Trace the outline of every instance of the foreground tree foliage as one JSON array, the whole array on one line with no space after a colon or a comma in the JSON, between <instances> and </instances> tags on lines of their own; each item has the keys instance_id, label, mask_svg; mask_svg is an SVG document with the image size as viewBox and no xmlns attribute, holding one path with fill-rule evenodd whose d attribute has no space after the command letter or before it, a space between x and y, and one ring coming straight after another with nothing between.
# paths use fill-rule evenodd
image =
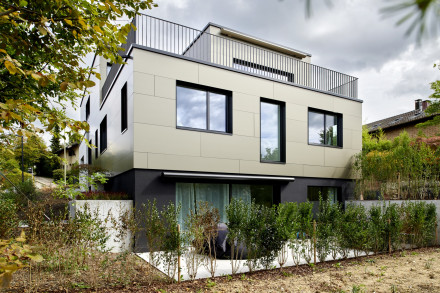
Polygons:
<instances>
[{"instance_id":1,"label":"foreground tree foliage","mask_svg":"<svg viewBox=\"0 0 440 293\"><path fill-rule=\"evenodd\" d=\"M87 123L68 119L61 109L68 104L75 105L83 90L95 85L90 79L91 75L100 78L99 73L83 64L85 56L90 53L95 53L104 57L114 63L122 63L122 57L118 53L120 44L125 42L126 36L132 28L131 24L120 24L119 18L132 18L141 10L150 9L157 5L151 0L78 0L56 0L52 1L36 0L1 0L0 5L0 132L10 132L29 135L34 132L50 131L58 124L62 130L67 128L73 132L89 129ZM44 129L37 129L33 124L34 120L42 123Z\"/></svg>"}]
</instances>

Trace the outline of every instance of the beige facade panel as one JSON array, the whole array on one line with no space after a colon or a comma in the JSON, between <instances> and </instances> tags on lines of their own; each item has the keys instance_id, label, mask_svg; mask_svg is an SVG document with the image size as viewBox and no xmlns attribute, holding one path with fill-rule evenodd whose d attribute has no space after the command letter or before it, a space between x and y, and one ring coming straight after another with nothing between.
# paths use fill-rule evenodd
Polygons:
<instances>
[{"instance_id":1,"label":"beige facade panel","mask_svg":"<svg viewBox=\"0 0 440 293\"><path fill-rule=\"evenodd\" d=\"M362 131L356 131L352 130L351 132L352 138L352 146L351 148L358 151L359 153L362 149Z\"/></svg>"},{"instance_id":2,"label":"beige facade panel","mask_svg":"<svg viewBox=\"0 0 440 293\"><path fill-rule=\"evenodd\" d=\"M256 137L260 137L260 114L254 114L254 126L255 132L254 136Z\"/></svg>"},{"instance_id":3,"label":"beige facade panel","mask_svg":"<svg viewBox=\"0 0 440 293\"><path fill-rule=\"evenodd\" d=\"M135 123L134 126L134 152L148 152L166 154L184 155L193 156L200 156L200 139L201 133L196 131L189 131L178 129L174 127L169 127Z\"/></svg>"},{"instance_id":4,"label":"beige facade panel","mask_svg":"<svg viewBox=\"0 0 440 293\"><path fill-rule=\"evenodd\" d=\"M133 72L138 72L180 80L184 80L189 82L198 83L199 81L199 73L198 69L199 65L197 63L191 62L181 59L168 56L139 49L133 49L133 60L135 60L133 67Z\"/></svg>"},{"instance_id":5,"label":"beige facade panel","mask_svg":"<svg viewBox=\"0 0 440 293\"><path fill-rule=\"evenodd\" d=\"M148 153L138 152L135 151L134 154L134 164L133 168L147 168L148 166Z\"/></svg>"},{"instance_id":6,"label":"beige facade panel","mask_svg":"<svg viewBox=\"0 0 440 293\"><path fill-rule=\"evenodd\" d=\"M237 160L219 159L215 158L195 157L188 156L168 155L162 154L148 153L148 168L153 169L179 170L194 171L218 172L231 173L239 173L239 161Z\"/></svg>"},{"instance_id":7,"label":"beige facade panel","mask_svg":"<svg viewBox=\"0 0 440 293\"><path fill-rule=\"evenodd\" d=\"M343 149L327 147L325 149L325 166L338 167L342 168L346 168L351 166L352 159L354 155L358 153L358 151L357 150L345 149Z\"/></svg>"},{"instance_id":8,"label":"beige facade panel","mask_svg":"<svg viewBox=\"0 0 440 293\"><path fill-rule=\"evenodd\" d=\"M260 111L260 98L262 98L258 95L249 95L244 93L238 92L233 92L233 99L232 97L233 105L233 109L243 111L255 113L259 113Z\"/></svg>"},{"instance_id":9,"label":"beige facade panel","mask_svg":"<svg viewBox=\"0 0 440 293\"><path fill-rule=\"evenodd\" d=\"M205 65L200 65L199 70L200 84L230 90L234 92L247 93L245 94L268 98L273 98L273 86L274 82L251 76Z\"/></svg>"},{"instance_id":10,"label":"beige facade panel","mask_svg":"<svg viewBox=\"0 0 440 293\"><path fill-rule=\"evenodd\" d=\"M255 123L254 118L255 114L248 112L239 111L234 109L233 114L233 134L241 136L252 136L252 138L255 134Z\"/></svg>"},{"instance_id":11,"label":"beige facade panel","mask_svg":"<svg viewBox=\"0 0 440 293\"><path fill-rule=\"evenodd\" d=\"M362 131L362 117L360 116L351 116L353 115L344 114L343 117L343 126L344 130L347 129L358 131Z\"/></svg>"},{"instance_id":12,"label":"beige facade panel","mask_svg":"<svg viewBox=\"0 0 440 293\"><path fill-rule=\"evenodd\" d=\"M311 165L324 166L325 158L325 151L326 147L317 146L313 146L306 144L302 143L290 142L286 142L286 159L287 163L301 164L306 165Z\"/></svg>"},{"instance_id":13,"label":"beige facade panel","mask_svg":"<svg viewBox=\"0 0 440 293\"><path fill-rule=\"evenodd\" d=\"M349 115L358 117L362 117L362 103L346 99L340 98L335 98L334 101L334 107L335 111Z\"/></svg>"},{"instance_id":14,"label":"beige facade panel","mask_svg":"<svg viewBox=\"0 0 440 293\"><path fill-rule=\"evenodd\" d=\"M316 166L308 165L304 165L304 176L306 177L327 178L341 178L341 177L337 175L340 174L340 170L336 170L339 168L332 167Z\"/></svg>"},{"instance_id":15,"label":"beige facade panel","mask_svg":"<svg viewBox=\"0 0 440 293\"><path fill-rule=\"evenodd\" d=\"M142 123L154 125L158 125L172 127L176 127L176 102L175 100L146 95L139 94L135 94L134 97L134 123Z\"/></svg>"},{"instance_id":16,"label":"beige facade panel","mask_svg":"<svg viewBox=\"0 0 440 293\"><path fill-rule=\"evenodd\" d=\"M353 134L352 136L353 131L348 129L345 129L343 132L343 148L346 149L353 149Z\"/></svg>"},{"instance_id":17,"label":"beige facade panel","mask_svg":"<svg viewBox=\"0 0 440 293\"><path fill-rule=\"evenodd\" d=\"M325 94L318 92L297 87L288 85L282 83L274 82L274 98L284 100L288 102L307 107L311 107L315 108L335 112L339 112L334 109L334 101L335 97Z\"/></svg>"},{"instance_id":18,"label":"beige facade panel","mask_svg":"<svg viewBox=\"0 0 440 293\"><path fill-rule=\"evenodd\" d=\"M299 164L280 164L262 163L259 161L252 161L240 160L240 173L247 174L260 174L273 175L296 176L303 176L303 165Z\"/></svg>"},{"instance_id":19,"label":"beige facade panel","mask_svg":"<svg viewBox=\"0 0 440 293\"><path fill-rule=\"evenodd\" d=\"M201 133L201 156L206 157L230 159L255 160L255 161L259 160L260 154L260 139L255 137L251 137L235 135L225 135L210 133L205 133Z\"/></svg>"},{"instance_id":20,"label":"beige facade panel","mask_svg":"<svg viewBox=\"0 0 440 293\"><path fill-rule=\"evenodd\" d=\"M176 80L174 79L159 76L155 76L155 93L154 95L158 97L172 99L176 100Z\"/></svg>"},{"instance_id":21,"label":"beige facade panel","mask_svg":"<svg viewBox=\"0 0 440 293\"><path fill-rule=\"evenodd\" d=\"M286 119L286 141L289 142L293 142L300 143L304 145L308 144L308 128L307 130L308 125L306 121L301 121L289 119Z\"/></svg>"},{"instance_id":22,"label":"beige facade panel","mask_svg":"<svg viewBox=\"0 0 440 293\"><path fill-rule=\"evenodd\" d=\"M133 91L135 94L154 95L155 93L155 84L154 75L142 73L143 72L135 72L133 75Z\"/></svg>"},{"instance_id":23,"label":"beige facade panel","mask_svg":"<svg viewBox=\"0 0 440 293\"><path fill-rule=\"evenodd\" d=\"M301 100L301 96L287 96L289 97L284 97L283 100L285 100L289 101L286 105L286 118L298 121L302 121L307 122L308 120L308 109L306 106L293 103L297 101L296 100L300 101Z\"/></svg>"}]
</instances>

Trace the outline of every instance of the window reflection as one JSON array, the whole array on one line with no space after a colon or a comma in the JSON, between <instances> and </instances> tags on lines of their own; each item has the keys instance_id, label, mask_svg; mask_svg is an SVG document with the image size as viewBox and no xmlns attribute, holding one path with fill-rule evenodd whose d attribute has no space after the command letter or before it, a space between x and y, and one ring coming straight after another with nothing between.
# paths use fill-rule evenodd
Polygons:
<instances>
[{"instance_id":1,"label":"window reflection","mask_svg":"<svg viewBox=\"0 0 440 293\"><path fill-rule=\"evenodd\" d=\"M281 139L280 122L280 105L266 102L261 102L261 159L265 161L281 161L280 150Z\"/></svg>"}]
</instances>

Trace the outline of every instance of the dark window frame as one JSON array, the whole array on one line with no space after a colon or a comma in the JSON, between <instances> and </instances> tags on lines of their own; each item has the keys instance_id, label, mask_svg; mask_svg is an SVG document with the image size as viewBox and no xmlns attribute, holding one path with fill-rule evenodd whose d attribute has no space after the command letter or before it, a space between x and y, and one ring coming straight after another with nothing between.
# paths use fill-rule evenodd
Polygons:
<instances>
[{"instance_id":1,"label":"dark window frame","mask_svg":"<svg viewBox=\"0 0 440 293\"><path fill-rule=\"evenodd\" d=\"M107 148L107 114L102 120L100 124L100 138L99 142L100 146L100 153L102 154Z\"/></svg>"},{"instance_id":2,"label":"dark window frame","mask_svg":"<svg viewBox=\"0 0 440 293\"><path fill-rule=\"evenodd\" d=\"M124 133L128 128L128 114L127 95L128 95L127 90L127 81L121 89L121 133Z\"/></svg>"},{"instance_id":3,"label":"dark window frame","mask_svg":"<svg viewBox=\"0 0 440 293\"><path fill-rule=\"evenodd\" d=\"M333 112L310 107L308 108L307 123L307 139L308 145L327 147L334 148L343 148L343 115L340 113ZM325 115L324 116L324 131L326 131L327 127L326 126L326 115L333 115L337 117L337 144L336 146L327 144L314 143L310 142L310 131L309 118L310 112L316 113ZM325 133L324 134L324 139L325 137Z\"/></svg>"},{"instance_id":4,"label":"dark window frame","mask_svg":"<svg viewBox=\"0 0 440 293\"><path fill-rule=\"evenodd\" d=\"M232 135L232 92L227 90L196 84L180 81L176 81L176 128L179 129L196 131ZM206 105L207 109L206 114L206 128L197 128L182 126L177 126L177 102L178 98L177 93L177 88L179 87L197 90L206 92ZM225 115L226 115L225 120L226 124L225 127L225 131L210 130L209 128L210 122L209 117L210 113L209 108L210 108L209 97L209 93L224 95L226 96Z\"/></svg>"},{"instance_id":5,"label":"dark window frame","mask_svg":"<svg viewBox=\"0 0 440 293\"><path fill-rule=\"evenodd\" d=\"M90 147L86 147L88 148L87 151L87 164L90 165L92 164L92 151L91 144L92 146L92 141L90 138L89 143Z\"/></svg>"},{"instance_id":6,"label":"dark window frame","mask_svg":"<svg viewBox=\"0 0 440 293\"><path fill-rule=\"evenodd\" d=\"M85 108L86 114L86 120L87 122L90 115L90 96L89 96L87 101L86 104Z\"/></svg>"},{"instance_id":7,"label":"dark window frame","mask_svg":"<svg viewBox=\"0 0 440 293\"><path fill-rule=\"evenodd\" d=\"M261 97L260 100L260 142L259 146L260 150L260 163L286 164L286 109L286 105L284 101L274 100ZM280 160L278 161L267 160L263 160L261 152L261 142L262 138L261 131L262 133L261 120L261 104L263 103L274 104L280 106L280 120L279 118L280 124Z\"/></svg>"},{"instance_id":8,"label":"dark window frame","mask_svg":"<svg viewBox=\"0 0 440 293\"><path fill-rule=\"evenodd\" d=\"M98 157L99 152L98 149L99 140L98 139L98 129L96 129L95 132L95 159L99 158Z\"/></svg>"},{"instance_id":9,"label":"dark window frame","mask_svg":"<svg viewBox=\"0 0 440 293\"><path fill-rule=\"evenodd\" d=\"M342 188L339 186L332 186L324 185L320 186L316 185L308 185L307 188L307 201L310 201L310 200L309 197L309 189L312 188L320 188L321 196L323 196L323 200L325 200L323 192L324 187L325 188L332 188L336 189L336 199L338 203L342 202ZM311 201L312 202L314 202L315 201ZM317 201L320 199L316 200ZM325 196L327 196L326 194Z\"/></svg>"}]
</instances>

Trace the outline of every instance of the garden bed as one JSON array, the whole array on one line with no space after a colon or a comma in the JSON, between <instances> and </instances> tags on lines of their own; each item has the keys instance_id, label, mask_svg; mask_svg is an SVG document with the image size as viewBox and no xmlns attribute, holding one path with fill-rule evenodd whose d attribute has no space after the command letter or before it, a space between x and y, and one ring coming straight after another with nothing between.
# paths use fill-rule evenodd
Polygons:
<instances>
[{"instance_id":1,"label":"garden bed","mask_svg":"<svg viewBox=\"0 0 440 293\"><path fill-rule=\"evenodd\" d=\"M138 269L138 277L128 284L122 285L100 282L105 286L100 288L99 292L117 293L128 292L266 292L300 292L304 293L315 292L440 292L440 263L436 260L440 259L440 249L436 248L420 249L366 257L321 263L314 266L304 265L237 275L219 277L212 279L203 279L178 283L171 283L145 262ZM39 275L35 273L34 277L39 277L37 290L47 292L97 292L95 290L85 288L80 284L86 280L72 278L70 285L63 284L48 273ZM6 292L22 292L29 288L27 282L30 273L24 270L18 273L12 288Z\"/></svg>"}]
</instances>

